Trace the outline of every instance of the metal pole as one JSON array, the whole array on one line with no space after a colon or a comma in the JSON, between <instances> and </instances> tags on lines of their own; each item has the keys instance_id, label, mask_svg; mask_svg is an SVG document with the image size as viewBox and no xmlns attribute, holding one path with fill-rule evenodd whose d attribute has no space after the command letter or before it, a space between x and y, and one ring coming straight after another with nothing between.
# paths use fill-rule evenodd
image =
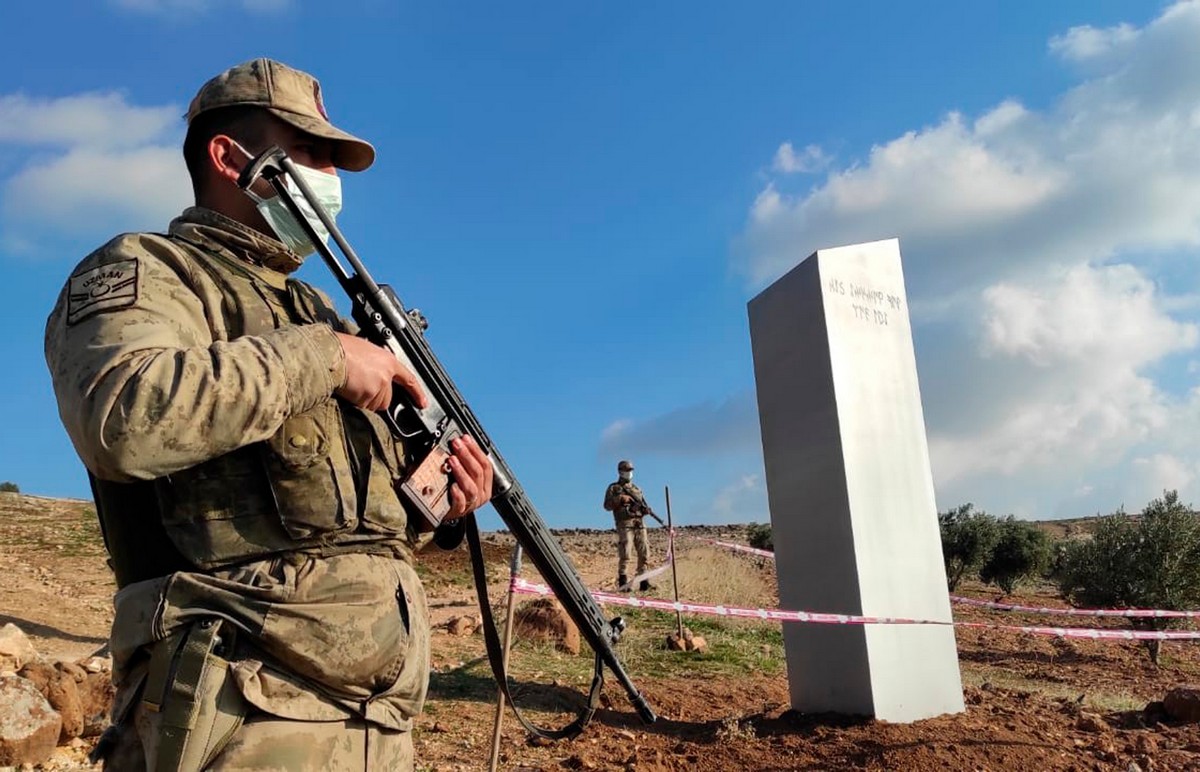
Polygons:
<instances>
[{"instance_id":1,"label":"metal pole","mask_svg":"<svg viewBox=\"0 0 1200 772\"><path fill-rule=\"evenodd\" d=\"M504 630L502 656L502 669L506 679L511 639L515 594L513 590L513 582L519 574L521 569L522 548L518 542L514 547L510 564L510 582L507 603L507 611ZM493 729L492 745L489 766L489 772L495 772L498 767L498 760L502 723L506 699L502 688L498 694L498 699Z\"/></svg>"},{"instance_id":2,"label":"metal pole","mask_svg":"<svg viewBox=\"0 0 1200 772\"><path fill-rule=\"evenodd\" d=\"M669 491L669 486L665 486L665 495L667 516L668 538L668 545L673 584L674 598L675 603L679 603L679 596L674 549L674 536ZM676 608L678 632L679 638L683 639L683 624L680 609Z\"/></svg>"}]
</instances>

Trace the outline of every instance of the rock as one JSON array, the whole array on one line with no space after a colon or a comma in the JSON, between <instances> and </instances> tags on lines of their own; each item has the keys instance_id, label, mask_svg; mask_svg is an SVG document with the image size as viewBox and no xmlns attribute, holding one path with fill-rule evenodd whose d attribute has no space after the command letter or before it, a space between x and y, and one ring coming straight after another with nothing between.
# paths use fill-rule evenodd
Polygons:
<instances>
[{"instance_id":1,"label":"rock","mask_svg":"<svg viewBox=\"0 0 1200 772\"><path fill-rule=\"evenodd\" d=\"M23 631L11 622L0 628L0 670L19 671L25 664L37 659L37 653L32 643Z\"/></svg>"},{"instance_id":2,"label":"rock","mask_svg":"<svg viewBox=\"0 0 1200 772\"><path fill-rule=\"evenodd\" d=\"M1200 721L1200 688L1193 686L1187 686L1173 689L1163 698L1163 708L1167 715L1174 720L1192 723Z\"/></svg>"},{"instance_id":3,"label":"rock","mask_svg":"<svg viewBox=\"0 0 1200 772\"><path fill-rule=\"evenodd\" d=\"M1108 731L1110 727L1099 715L1087 712L1081 712L1076 722L1076 728L1082 731L1097 733L1102 733Z\"/></svg>"},{"instance_id":4,"label":"rock","mask_svg":"<svg viewBox=\"0 0 1200 772\"><path fill-rule=\"evenodd\" d=\"M473 616L460 616L452 619L446 625L447 630L451 635L458 636L468 636L472 634L479 625Z\"/></svg>"},{"instance_id":5,"label":"rock","mask_svg":"<svg viewBox=\"0 0 1200 772\"><path fill-rule=\"evenodd\" d=\"M687 642L685 638L680 637L678 633L671 633L666 637L665 645L668 650L677 651L687 651Z\"/></svg>"},{"instance_id":6,"label":"rock","mask_svg":"<svg viewBox=\"0 0 1200 772\"><path fill-rule=\"evenodd\" d=\"M41 662L34 662L25 666L18 675L32 683L61 717L61 732L60 743L82 735L84 727L83 713L77 684L72 673Z\"/></svg>"},{"instance_id":7,"label":"rock","mask_svg":"<svg viewBox=\"0 0 1200 772\"><path fill-rule=\"evenodd\" d=\"M79 664L89 673L94 673L111 672L112 668L112 658L93 656L82 660Z\"/></svg>"},{"instance_id":8,"label":"rock","mask_svg":"<svg viewBox=\"0 0 1200 772\"><path fill-rule=\"evenodd\" d=\"M82 737L98 737L110 724L110 719L115 690L109 672L89 674L87 679L78 686L81 710L84 723Z\"/></svg>"},{"instance_id":9,"label":"rock","mask_svg":"<svg viewBox=\"0 0 1200 772\"><path fill-rule=\"evenodd\" d=\"M13 677L0 680L0 766L35 765L46 761L52 754L57 744L61 729L61 717L54 711L35 685L24 678Z\"/></svg>"},{"instance_id":10,"label":"rock","mask_svg":"<svg viewBox=\"0 0 1200 772\"><path fill-rule=\"evenodd\" d=\"M516 611L514 617L514 633L517 637L553 643L558 649L577 656L580 651L580 635L577 627L557 600L552 598L538 598L523 604Z\"/></svg>"},{"instance_id":11,"label":"rock","mask_svg":"<svg viewBox=\"0 0 1200 772\"><path fill-rule=\"evenodd\" d=\"M705 639L701 636L694 636L687 642L691 651L695 651L699 653L703 653L707 651L707 644Z\"/></svg>"},{"instance_id":12,"label":"rock","mask_svg":"<svg viewBox=\"0 0 1200 772\"><path fill-rule=\"evenodd\" d=\"M88 671L79 664L73 662L59 661L54 663L55 667L62 672L70 676L77 684L83 682L87 677Z\"/></svg>"},{"instance_id":13,"label":"rock","mask_svg":"<svg viewBox=\"0 0 1200 772\"><path fill-rule=\"evenodd\" d=\"M1150 734L1140 734L1137 738L1134 746L1137 753L1141 755L1154 755L1158 750L1157 740Z\"/></svg>"}]
</instances>

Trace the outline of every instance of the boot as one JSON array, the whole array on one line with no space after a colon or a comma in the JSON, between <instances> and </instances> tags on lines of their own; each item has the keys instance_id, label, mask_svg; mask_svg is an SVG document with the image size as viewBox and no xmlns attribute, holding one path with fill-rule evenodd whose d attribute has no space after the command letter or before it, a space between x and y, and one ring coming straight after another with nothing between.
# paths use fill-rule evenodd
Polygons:
<instances>
[{"instance_id":1,"label":"boot","mask_svg":"<svg viewBox=\"0 0 1200 772\"><path fill-rule=\"evenodd\" d=\"M644 579L640 583L639 590L643 592L651 590L656 589L655 585L652 585L649 581Z\"/></svg>"},{"instance_id":2,"label":"boot","mask_svg":"<svg viewBox=\"0 0 1200 772\"><path fill-rule=\"evenodd\" d=\"M626 576L622 574L618 576L617 584L620 591L624 592L628 592L632 589L626 585L628 585L628 580Z\"/></svg>"}]
</instances>

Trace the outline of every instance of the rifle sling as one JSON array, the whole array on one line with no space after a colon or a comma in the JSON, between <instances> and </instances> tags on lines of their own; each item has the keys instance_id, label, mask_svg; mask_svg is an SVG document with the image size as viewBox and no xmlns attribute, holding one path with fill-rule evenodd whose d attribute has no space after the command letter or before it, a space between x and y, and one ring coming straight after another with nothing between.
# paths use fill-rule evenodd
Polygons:
<instances>
[{"instance_id":1,"label":"rifle sling","mask_svg":"<svg viewBox=\"0 0 1200 772\"><path fill-rule=\"evenodd\" d=\"M483 632L489 660L498 686L520 723L533 735L550 740L571 739L582 732L591 719L599 704L604 678L602 661L598 653L595 660L595 670L587 703L572 723L560 729L550 729L537 726L527 720L517 707L510 692L500 639L492 613L488 592L485 568L479 533L474 513L465 516L467 538L481 614Z\"/></svg>"}]
</instances>

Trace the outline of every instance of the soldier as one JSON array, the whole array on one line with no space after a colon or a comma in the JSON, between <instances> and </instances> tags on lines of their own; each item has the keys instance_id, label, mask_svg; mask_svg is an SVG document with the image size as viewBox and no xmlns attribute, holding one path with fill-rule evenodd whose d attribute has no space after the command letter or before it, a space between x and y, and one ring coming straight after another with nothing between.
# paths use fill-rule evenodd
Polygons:
<instances>
[{"instance_id":1,"label":"soldier","mask_svg":"<svg viewBox=\"0 0 1200 772\"><path fill-rule=\"evenodd\" d=\"M627 570L631 541L638 556L635 577L645 572L648 558L646 530L643 520L644 515L654 516L640 488L632 482L633 464L627 460L621 460L618 464L618 479L607 487L603 505L605 509L613 512L618 536L618 587L624 591L630 590ZM655 588L648 580L642 579L639 586L641 592Z\"/></svg>"},{"instance_id":2,"label":"soldier","mask_svg":"<svg viewBox=\"0 0 1200 772\"><path fill-rule=\"evenodd\" d=\"M235 182L252 155L276 144L288 153L332 215L341 208L340 170L363 171L374 161L374 147L330 124L316 79L275 61L259 59L235 66L203 85L189 106L183 151L196 199L165 232L121 234L85 258L71 274L47 322L45 349L62 421L89 475L118 588L111 638L116 691L112 728L96 750L110 769L413 769L412 721L421 712L428 686L429 632L425 596L413 566L414 536L394 487L403 474L403 452L376 412L390 404L394 383L425 404L415 378L389 353L356 336L325 294L289 276L315 248L268 184L261 180L249 196ZM460 517L491 499L492 467L476 443L467 437L452 447L451 517Z\"/></svg>"}]
</instances>

